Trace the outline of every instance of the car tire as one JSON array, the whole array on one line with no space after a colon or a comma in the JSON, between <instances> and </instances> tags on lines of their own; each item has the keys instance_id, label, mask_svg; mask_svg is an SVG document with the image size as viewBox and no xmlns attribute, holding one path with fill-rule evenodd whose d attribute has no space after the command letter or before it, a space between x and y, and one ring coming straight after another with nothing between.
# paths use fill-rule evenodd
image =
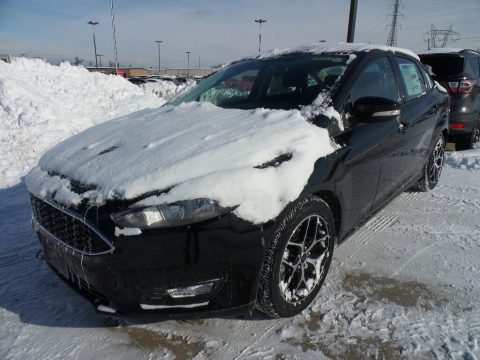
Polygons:
<instances>
[{"instance_id":1,"label":"car tire","mask_svg":"<svg viewBox=\"0 0 480 360\"><path fill-rule=\"evenodd\" d=\"M422 176L415 186L413 188L414 191L421 192L426 192L431 190L435 188L438 183L443 168L446 142L443 135L440 135L436 142L434 147L428 158L428 159L422 170Z\"/></svg>"},{"instance_id":2,"label":"car tire","mask_svg":"<svg viewBox=\"0 0 480 360\"><path fill-rule=\"evenodd\" d=\"M272 232L272 237L267 249L260 276L257 298L257 308L264 313L273 318L294 316L304 310L315 298L324 282L329 269L332 258L336 236L333 215L327 203L317 196L310 195L293 202L282 212L276 220Z\"/></svg>"},{"instance_id":3,"label":"car tire","mask_svg":"<svg viewBox=\"0 0 480 360\"><path fill-rule=\"evenodd\" d=\"M480 118L475 125L471 133L463 138L457 140L456 144L456 148L458 148L458 150L466 150L473 149L476 143L480 142Z\"/></svg>"}]
</instances>

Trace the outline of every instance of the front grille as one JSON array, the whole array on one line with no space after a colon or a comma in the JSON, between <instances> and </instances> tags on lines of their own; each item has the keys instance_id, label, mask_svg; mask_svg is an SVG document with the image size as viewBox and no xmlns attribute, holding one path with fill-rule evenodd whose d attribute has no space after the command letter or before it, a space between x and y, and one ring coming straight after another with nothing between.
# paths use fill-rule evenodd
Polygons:
<instances>
[{"instance_id":1,"label":"front grille","mask_svg":"<svg viewBox=\"0 0 480 360\"><path fill-rule=\"evenodd\" d=\"M33 219L45 230L58 241L79 252L92 255L96 254L109 252L113 250L113 245L103 238L88 225L74 216L53 206L31 195L32 213Z\"/></svg>"}]
</instances>

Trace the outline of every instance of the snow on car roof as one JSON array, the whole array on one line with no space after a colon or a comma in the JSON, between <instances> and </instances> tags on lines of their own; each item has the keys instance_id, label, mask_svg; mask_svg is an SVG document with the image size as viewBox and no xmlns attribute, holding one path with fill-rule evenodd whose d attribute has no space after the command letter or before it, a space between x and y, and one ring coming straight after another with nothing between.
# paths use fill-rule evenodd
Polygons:
<instances>
[{"instance_id":1,"label":"snow on car roof","mask_svg":"<svg viewBox=\"0 0 480 360\"><path fill-rule=\"evenodd\" d=\"M433 49L418 51L417 50L417 54L423 55L434 54L442 54L449 53L447 54L454 53L459 53L465 50L466 49L458 48L433 48Z\"/></svg>"},{"instance_id":2,"label":"snow on car roof","mask_svg":"<svg viewBox=\"0 0 480 360\"><path fill-rule=\"evenodd\" d=\"M357 43L330 43L316 43L306 44L291 48L279 49L273 49L265 51L242 58L234 62L251 59L263 59L272 58L292 53L310 53L315 54L330 53L353 54L353 53L366 52L374 50L390 51L396 53L403 53L419 60L417 54L410 50L402 48L380 45Z\"/></svg>"}]
</instances>

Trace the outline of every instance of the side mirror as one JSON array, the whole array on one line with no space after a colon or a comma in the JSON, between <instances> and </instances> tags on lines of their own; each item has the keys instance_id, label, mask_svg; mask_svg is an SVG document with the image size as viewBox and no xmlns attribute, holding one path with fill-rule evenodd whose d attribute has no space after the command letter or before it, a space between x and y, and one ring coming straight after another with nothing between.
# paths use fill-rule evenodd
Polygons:
<instances>
[{"instance_id":1,"label":"side mirror","mask_svg":"<svg viewBox=\"0 0 480 360\"><path fill-rule=\"evenodd\" d=\"M400 115L400 105L396 102L389 99L378 97L361 97L355 101L352 108L353 114L361 122L372 122L384 120L387 118L395 117Z\"/></svg>"}]
</instances>

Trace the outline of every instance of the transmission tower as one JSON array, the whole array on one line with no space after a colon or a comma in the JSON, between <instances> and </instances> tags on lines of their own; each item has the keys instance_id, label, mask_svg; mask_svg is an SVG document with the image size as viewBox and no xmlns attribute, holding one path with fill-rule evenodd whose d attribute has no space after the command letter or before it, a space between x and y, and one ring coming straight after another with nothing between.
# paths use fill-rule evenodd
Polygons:
<instances>
[{"instance_id":1,"label":"transmission tower","mask_svg":"<svg viewBox=\"0 0 480 360\"><path fill-rule=\"evenodd\" d=\"M430 38L426 40L429 42L429 48L435 48L439 47L442 48L446 47L448 41L454 42L460 40L461 34L452 30L452 25L449 26L448 29L437 29L432 23L431 30L426 33Z\"/></svg>"},{"instance_id":2,"label":"transmission tower","mask_svg":"<svg viewBox=\"0 0 480 360\"><path fill-rule=\"evenodd\" d=\"M391 18L391 21L389 25L386 26L390 28L386 44L389 46L396 46L397 44L397 33L400 27L399 19L404 17L400 10L403 7L402 0L393 0L392 8L393 12L387 16Z\"/></svg>"}]
</instances>

